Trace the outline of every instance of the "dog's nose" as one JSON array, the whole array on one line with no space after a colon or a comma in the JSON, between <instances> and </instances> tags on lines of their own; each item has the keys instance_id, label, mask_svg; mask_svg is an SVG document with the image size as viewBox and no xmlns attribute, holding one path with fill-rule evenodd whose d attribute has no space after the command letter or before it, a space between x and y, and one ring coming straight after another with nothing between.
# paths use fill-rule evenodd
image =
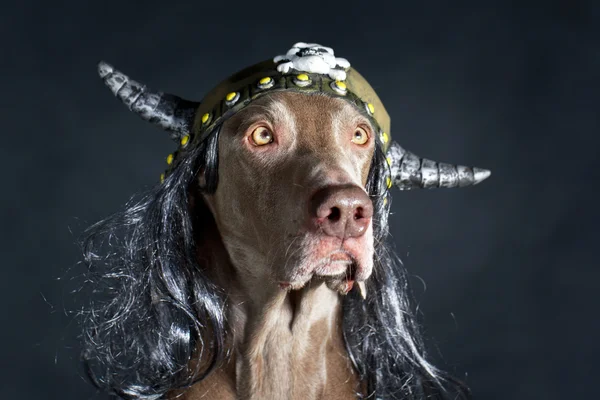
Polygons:
<instances>
[{"instance_id":1,"label":"dog's nose","mask_svg":"<svg viewBox=\"0 0 600 400\"><path fill-rule=\"evenodd\" d=\"M364 234L367 229L373 214L373 208L372 203L365 191L359 187L354 185L342 185L340 186L329 186L319 190L312 197L310 201L310 217L313 224L317 229L321 229L326 235L345 239L351 237L358 237Z\"/></svg>"}]
</instances>

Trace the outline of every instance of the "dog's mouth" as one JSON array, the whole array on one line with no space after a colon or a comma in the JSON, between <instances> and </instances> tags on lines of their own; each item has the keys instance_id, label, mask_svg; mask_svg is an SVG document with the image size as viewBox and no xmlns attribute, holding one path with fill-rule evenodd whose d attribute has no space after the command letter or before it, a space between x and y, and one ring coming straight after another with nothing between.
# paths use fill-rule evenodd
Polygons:
<instances>
[{"instance_id":1,"label":"dog's mouth","mask_svg":"<svg viewBox=\"0 0 600 400\"><path fill-rule=\"evenodd\" d=\"M317 262L315 267L311 272L308 278L301 286L303 287L310 282L326 284L330 289L344 295L351 291L355 285L357 272L359 266L359 262L350 252L343 250L337 250ZM296 285L286 282L281 282L279 286L283 289L299 289ZM360 283L361 287L361 293L364 296L363 292L364 284Z\"/></svg>"},{"instance_id":2,"label":"dog's mouth","mask_svg":"<svg viewBox=\"0 0 600 400\"><path fill-rule=\"evenodd\" d=\"M328 287L333 290L345 294L351 290L354 284L356 277L356 273L358 266L358 262L354 256L348 252L343 250L339 250L322 259L314 270L312 279L325 282Z\"/></svg>"},{"instance_id":3,"label":"dog's mouth","mask_svg":"<svg viewBox=\"0 0 600 400\"><path fill-rule=\"evenodd\" d=\"M286 261L286 270L282 271L281 278L278 282L281 289L288 291L301 289L308 285L312 286L325 284L328 288L340 294L344 295L357 288L363 298L367 295L365 283L371 274L373 266L373 250L372 237L369 232L364 236L347 238L342 240L336 237L316 236L305 236L304 241L296 244L301 248L301 252L290 252L297 258Z\"/></svg>"},{"instance_id":4,"label":"dog's mouth","mask_svg":"<svg viewBox=\"0 0 600 400\"><path fill-rule=\"evenodd\" d=\"M324 276L316 274L313 279L317 280L321 280L332 290L344 295L352 290L356 281L356 271L357 267L356 262L351 262L353 263L348 264L346 270L340 274L332 276Z\"/></svg>"},{"instance_id":5,"label":"dog's mouth","mask_svg":"<svg viewBox=\"0 0 600 400\"><path fill-rule=\"evenodd\" d=\"M356 278L358 267L358 261L348 254L341 255L335 254L331 256L332 263L343 262L346 268L342 272L335 275L323 275L317 272L313 276L313 280L324 282L328 288L341 294L344 295L348 294L355 286L362 298L366 300L366 286L364 281L357 281Z\"/></svg>"}]
</instances>

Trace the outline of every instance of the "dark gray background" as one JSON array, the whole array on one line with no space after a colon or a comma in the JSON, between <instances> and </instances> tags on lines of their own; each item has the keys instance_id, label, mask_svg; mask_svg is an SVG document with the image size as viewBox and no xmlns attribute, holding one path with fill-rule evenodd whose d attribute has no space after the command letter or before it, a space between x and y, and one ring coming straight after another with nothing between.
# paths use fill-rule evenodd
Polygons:
<instances>
[{"instance_id":1,"label":"dark gray background","mask_svg":"<svg viewBox=\"0 0 600 400\"><path fill-rule=\"evenodd\" d=\"M598 91L600 80L599 3L594 1L530 2L494 2L428 1L381 6L375 1L262 3L258 5L230 3L147 1L137 7L126 3L37 1L4 7L0 13L2 145L0 151L2 170L2 326L2 399L102 399L83 379L78 361L77 326L71 315L79 306L71 293L81 272L76 238L87 225L117 210L131 195L154 184L164 166L164 157L176 147L164 133L133 115L108 92L96 75L96 62L103 58L149 86L199 100L214 84L243 67L286 51L295 41L315 41L332 47L371 81L392 116L392 135L404 146L425 157L490 168L494 175L479 187L462 189L395 193L391 223L395 243L409 270L416 276L414 284L432 354L439 365L468 380L477 399L565 399L598 398L596 386L600 353L597 291L600 272L597 267L599 155Z\"/></svg>"}]
</instances>

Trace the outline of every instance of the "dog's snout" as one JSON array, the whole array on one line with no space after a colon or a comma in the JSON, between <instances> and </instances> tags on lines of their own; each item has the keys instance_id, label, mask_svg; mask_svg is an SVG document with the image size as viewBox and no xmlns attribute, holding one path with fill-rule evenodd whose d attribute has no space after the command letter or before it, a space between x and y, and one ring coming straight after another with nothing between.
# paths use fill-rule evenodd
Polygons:
<instances>
[{"instance_id":1,"label":"dog's snout","mask_svg":"<svg viewBox=\"0 0 600 400\"><path fill-rule=\"evenodd\" d=\"M373 208L372 203L365 191L359 187L354 185L345 185L341 186L328 186L316 192L312 197L310 201L310 218L313 226L323 231L326 235L345 239L351 237L358 237L363 235L367 229L373 214Z\"/></svg>"}]
</instances>

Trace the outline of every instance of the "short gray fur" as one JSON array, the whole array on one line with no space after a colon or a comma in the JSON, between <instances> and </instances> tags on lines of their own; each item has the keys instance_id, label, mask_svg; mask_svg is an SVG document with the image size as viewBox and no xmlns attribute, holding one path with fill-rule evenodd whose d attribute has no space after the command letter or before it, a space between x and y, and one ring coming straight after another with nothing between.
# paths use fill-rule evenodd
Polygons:
<instances>
[{"instance_id":1,"label":"short gray fur","mask_svg":"<svg viewBox=\"0 0 600 400\"><path fill-rule=\"evenodd\" d=\"M129 109L139 115L145 120L157 125L171 132L171 138L177 140L190 132L199 103L186 100L174 95L151 91L144 85L131 79L102 60L98 65L98 72L100 76L115 96L119 98Z\"/></svg>"},{"instance_id":2,"label":"short gray fur","mask_svg":"<svg viewBox=\"0 0 600 400\"><path fill-rule=\"evenodd\" d=\"M441 187L445 188L460 187L475 185L488 178L492 174L489 170L445 163L437 162L419 157L413 153L402 148L395 140L390 146L387 154L390 161L391 183L401 190L405 190L425 188L436 188Z\"/></svg>"}]
</instances>

